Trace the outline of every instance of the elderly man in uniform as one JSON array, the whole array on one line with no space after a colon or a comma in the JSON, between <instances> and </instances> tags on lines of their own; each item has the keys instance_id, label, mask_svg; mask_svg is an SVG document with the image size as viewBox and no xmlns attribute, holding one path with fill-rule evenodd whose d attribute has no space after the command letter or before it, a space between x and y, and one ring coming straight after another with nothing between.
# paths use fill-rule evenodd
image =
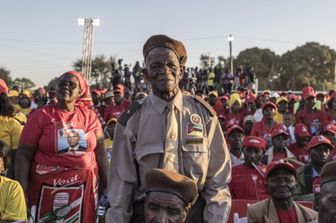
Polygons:
<instances>
[{"instance_id":1,"label":"elderly man in uniform","mask_svg":"<svg viewBox=\"0 0 336 223\"><path fill-rule=\"evenodd\" d=\"M247 217L249 223L303 223L317 221L317 212L298 203L292 200L297 182L297 172L293 165L289 163L280 163L271 163L267 168L266 173L267 189L271 196L271 199L267 199L256 203L249 206L247 211L248 216Z\"/></svg>"},{"instance_id":2,"label":"elderly man in uniform","mask_svg":"<svg viewBox=\"0 0 336 223\"><path fill-rule=\"evenodd\" d=\"M187 56L185 48L181 42L164 35L156 35L149 38L142 49L145 60L146 68L144 72L145 77L152 87L152 91L149 96L133 103L119 118L114 138L109 178L109 198L110 206L106 218L109 223L144 222L144 202L145 196L144 177L147 172L154 168L163 168L177 172L190 178L196 182L200 196L186 218L186 222L226 222L230 213L231 198L228 187L231 176L231 166L230 155L217 117L211 106L197 96L183 95L178 87L183 74Z\"/></svg>"},{"instance_id":3,"label":"elderly man in uniform","mask_svg":"<svg viewBox=\"0 0 336 223\"><path fill-rule=\"evenodd\" d=\"M184 222L191 207L196 200L198 196L197 186L195 182L189 178L175 172L164 169L151 169L145 176L146 195L145 204L145 223L161 222L182 223Z\"/></svg>"},{"instance_id":4,"label":"elderly man in uniform","mask_svg":"<svg viewBox=\"0 0 336 223\"><path fill-rule=\"evenodd\" d=\"M321 175L321 179L320 192L315 197L315 201L317 205L317 208L319 212L319 223L325 223L336 222L336 198L335 200L336 194L336 171L335 173L336 165L336 161L332 161L328 163L322 168Z\"/></svg>"}]
</instances>

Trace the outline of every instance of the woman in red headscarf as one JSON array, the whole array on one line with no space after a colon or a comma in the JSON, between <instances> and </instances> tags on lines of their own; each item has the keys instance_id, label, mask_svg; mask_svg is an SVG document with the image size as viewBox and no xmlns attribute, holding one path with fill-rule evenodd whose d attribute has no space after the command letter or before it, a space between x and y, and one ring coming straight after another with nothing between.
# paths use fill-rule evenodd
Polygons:
<instances>
[{"instance_id":1,"label":"woman in red headscarf","mask_svg":"<svg viewBox=\"0 0 336 223\"><path fill-rule=\"evenodd\" d=\"M17 154L16 177L24 189L33 222L68 222L76 222L91 223L95 221L95 213L98 195L98 185L104 194L107 186L107 158L103 143L104 138L102 130L95 112L90 108L91 102L87 81L77 72L70 71L59 77L56 91L57 103L45 106L34 112L23 129Z\"/></svg>"}]
</instances>

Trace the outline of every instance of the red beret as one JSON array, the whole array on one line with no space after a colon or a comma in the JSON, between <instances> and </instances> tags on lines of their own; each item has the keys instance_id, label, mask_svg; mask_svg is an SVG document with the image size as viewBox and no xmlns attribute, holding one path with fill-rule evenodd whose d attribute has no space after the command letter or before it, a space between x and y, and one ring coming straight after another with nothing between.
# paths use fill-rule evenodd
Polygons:
<instances>
[{"instance_id":1,"label":"red beret","mask_svg":"<svg viewBox=\"0 0 336 223\"><path fill-rule=\"evenodd\" d=\"M305 137L309 136L310 137L311 135L308 130L306 126L302 123L299 123L295 125L294 134L300 137Z\"/></svg>"},{"instance_id":2,"label":"red beret","mask_svg":"<svg viewBox=\"0 0 336 223\"><path fill-rule=\"evenodd\" d=\"M309 151L314 148L320 145L324 144L330 148L331 150L335 148L334 147L331 143L330 140L322 135L317 135L319 136L313 136L309 143L307 147L308 151Z\"/></svg>"},{"instance_id":3,"label":"red beret","mask_svg":"<svg viewBox=\"0 0 336 223\"><path fill-rule=\"evenodd\" d=\"M291 164L287 162L283 162L282 159L279 163L279 161L270 163L267 167L266 170L266 179L268 179L269 175L274 171L278 169L286 169L290 171L296 178L297 176L297 172L294 166Z\"/></svg>"},{"instance_id":4,"label":"red beret","mask_svg":"<svg viewBox=\"0 0 336 223\"><path fill-rule=\"evenodd\" d=\"M148 192L160 192L169 193L173 194L183 200L186 204L193 203L196 199L198 195L198 189L196 183L191 179L185 176L175 172L165 169L152 169L147 172L145 176L145 186Z\"/></svg>"},{"instance_id":5,"label":"red beret","mask_svg":"<svg viewBox=\"0 0 336 223\"><path fill-rule=\"evenodd\" d=\"M146 60L146 58L147 54L153 49L157 47L164 47L169 49L173 51L177 56L181 65L185 65L187 58L187 53L185 48L182 42L179 41L171 38L165 35L154 35L149 38L146 42L143 47L143 55Z\"/></svg>"},{"instance_id":6,"label":"red beret","mask_svg":"<svg viewBox=\"0 0 336 223\"><path fill-rule=\"evenodd\" d=\"M267 146L267 142L262 138L255 136L249 136L245 138L244 137L243 146L245 148L255 148L259 149L263 151L266 147Z\"/></svg>"},{"instance_id":7,"label":"red beret","mask_svg":"<svg viewBox=\"0 0 336 223\"><path fill-rule=\"evenodd\" d=\"M271 138L273 138L277 136L282 134L286 136L288 139L289 135L287 131L286 132L286 127L282 124L277 124L273 129L271 132Z\"/></svg>"}]
</instances>

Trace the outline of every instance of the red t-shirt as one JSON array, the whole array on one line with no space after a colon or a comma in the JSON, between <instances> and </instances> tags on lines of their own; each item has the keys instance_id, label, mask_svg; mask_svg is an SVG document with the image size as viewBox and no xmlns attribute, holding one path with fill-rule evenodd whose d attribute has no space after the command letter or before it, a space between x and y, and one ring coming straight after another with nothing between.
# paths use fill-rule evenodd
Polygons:
<instances>
[{"instance_id":1,"label":"red t-shirt","mask_svg":"<svg viewBox=\"0 0 336 223\"><path fill-rule=\"evenodd\" d=\"M243 127L244 114L242 113L234 114L230 113L226 115L227 127L229 127L235 125L240 125L238 126Z\"/></svg>"},{"instance_id":2,"label":"red t-shirt","mask_svg":"<svg viewBox=\"0 0 336 223\"><path fill-rule=\"evenodd\" d=\"M298 147L296 143L292 144L288 147L288 148L296 157L298 161L300 161L304 163L307 163L310 159L310 157L305 148L299 147Z\"/></svg>"},{"instance_id":3,"label":"red t-shirt","mask_svg":"<svg viewBox=\"0 0 336 223\"><path fill-rule=\"evenodd\" d=\"M75 110L71 112L64 111L57 108L56 105L47 105L35 111L32 115L23 129L22 134L20 139L20 143L30 145L36 147L35 161L41 164L50 166L71 167L88 167L96 164L96 160L94 151L97 143L95 133L102 130L96 114L94 111L86 107L75 107Z\"/></svg>"},{"instance_id":4,"label":"red t-shirt","mask_svg":"<svg viewBox=\"0 0 336 223\"><path fill-rule=\"evenodd\" d=\"M273 157L272 162L278 161L283 159L287 158L287 156L286 152L282 153L273 153Z\"/></svg>"},{"instance_id":5,"label":"red t-shirt","mask_svg":"<svg viewBox=\"0 0 336 223\"><path fill-rule=\"evenodd\" d=\"M325 125L331 124L336 125L336 115L330 114L331 113L326 113L324 121L324 125L327 126Z\"/></svg>"},{"instance_id":6,"label":"red t-shirt","mask_svg":"<svg viewBox=\"0 0 336 223\"><path fill-rule=\"evenodd\" d=\"M313 135L317 135L322 133L324 125L323 127L324 122L325 124L326 115L325 113L318 110L315 110L311 112L309 112L305 109L300 111L296 114L296 123L298 123L300 122L306 125L308 129L309 132Z\"/></svg>"},{"instance_id":7,"label":"red t-shirt","mask_svg":"<svg viewBox=\"0 0 336 223\"><path fill-rule=\"evenodd\" d=\"M292 208L288 210L278 209L276 209L279 220L280 223L298 223L297 219L297 215L295 209L296 208Z\"/></svg>"},{"instance_id":8,"label":"red t-shirt","mask_svg":"<svg viewBox=\"0 0 336 223\"><path fill-rule=\"evenodd\" d=\"M230 191L231 191L232 199L236 199L257 200L262 200L270 197L266 190L265 183L266 183L264 178L255 168L251 168L246 166L243 164L232 168L232 179L229 185ZM259 169L265 174L266 165L258 165Z\"/></svg>"},{"instance_id":9,"label":"red t-shirt","mask_svg":"<svg viewBox=\"0 0 336 223\"><path fill-rule=\"evenodd\" d=\"M265 120L263 120L259 122L255 122L251 131L250 135L253 136L261 137L262 138L267 142L268 146L270 146L272 145L271 134L272 131L277 124L278 123L274 122L274 125L270 127L266 124Z\"/></svg>"},{"instance_id":10,"label":"red t-shirt","mask_svg":"<svg viewBox=\"0 0 336 223\"><path fill-rule=\"evenodd\" d=\"M104 119L107 123L111 118L119 118L119 117L128 107L130 103L128 101L124 100L121 105L118 106L114 105L116 106L110 105L104 114Z\"/></svg>"}]
</instances>

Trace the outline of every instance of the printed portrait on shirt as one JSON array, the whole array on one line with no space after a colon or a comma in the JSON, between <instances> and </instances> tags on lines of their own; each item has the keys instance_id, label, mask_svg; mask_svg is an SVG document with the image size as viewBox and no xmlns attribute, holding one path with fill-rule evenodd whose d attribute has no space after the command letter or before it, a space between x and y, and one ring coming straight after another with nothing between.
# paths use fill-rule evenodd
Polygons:
<instances>
[{"instance_id":1,"label":"printed portrait on shirt","mask_svg":"<svg viewBox=\"0 0 336 223\"><path fill-rule=\"evenodd\" d=\"M59 128L57 131L57 145L58 153L63 154L61 153L79 154L85 152L86 152L87 146L86 135L83 129L75 128L71 126L63 126L63 128Z\"/></svg>"}]
</instances>

